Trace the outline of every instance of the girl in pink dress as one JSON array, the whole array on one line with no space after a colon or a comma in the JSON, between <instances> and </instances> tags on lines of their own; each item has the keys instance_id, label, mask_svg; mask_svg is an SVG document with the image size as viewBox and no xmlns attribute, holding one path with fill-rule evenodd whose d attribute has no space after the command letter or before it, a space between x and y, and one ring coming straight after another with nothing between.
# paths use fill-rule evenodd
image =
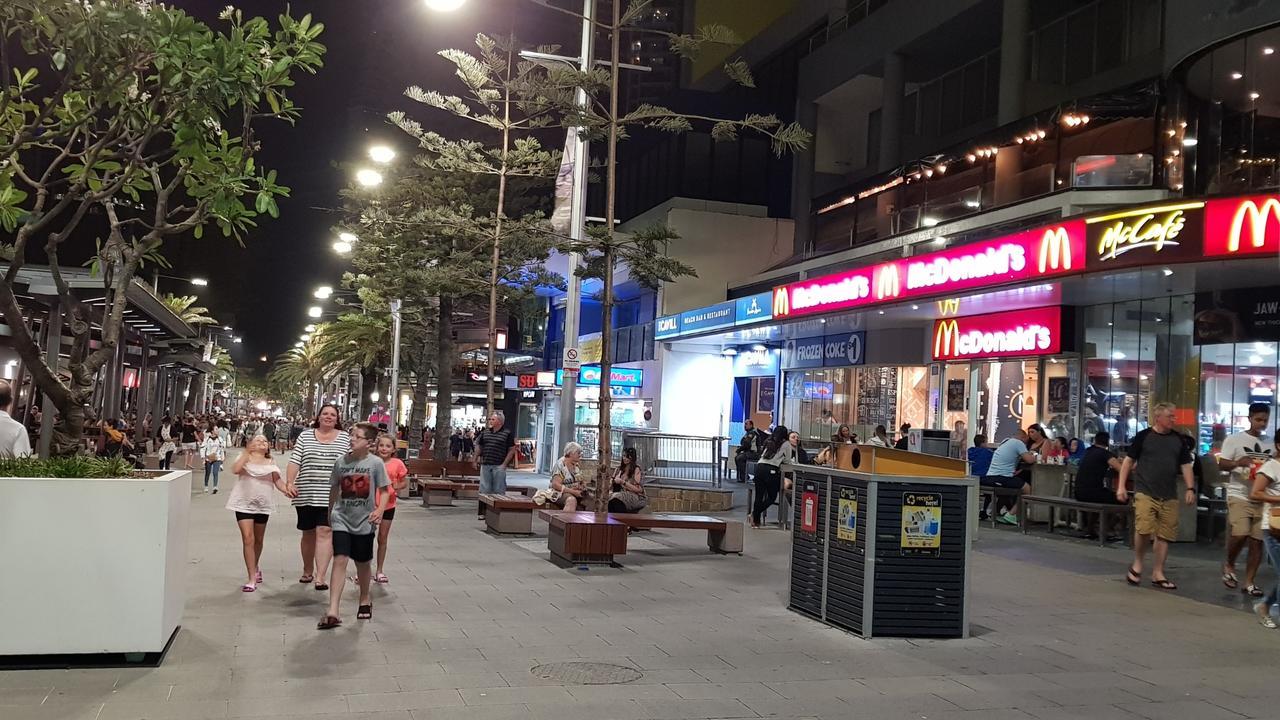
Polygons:
<instances>
[{"instance_id":1,"label":"girl in pink dress","mask_svg":"<svg viewBox=\"0 0 1280 720\"><path fill-rule=\"evenodd\" d=\"M289 496L289 491L280 470L270 456L270 445L264 435L257 435L249 440L245 451L236 460L232 467L232 473L238 477L229 494L226 508L235 512L236 521L241 534L243 554L249 580L242 586L242 592L254 592L263 579L259 564L269 517L274 511L274 493L277 489Z\"/></svg>"}]
</instances>

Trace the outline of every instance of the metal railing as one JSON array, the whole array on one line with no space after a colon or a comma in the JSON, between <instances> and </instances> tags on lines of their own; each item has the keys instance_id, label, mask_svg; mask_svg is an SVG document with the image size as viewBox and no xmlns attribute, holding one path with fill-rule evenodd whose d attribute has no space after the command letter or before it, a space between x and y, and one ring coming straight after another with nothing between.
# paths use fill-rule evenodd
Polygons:
<instances>
[{"instance_id":1,"label":"metal railing","mask_svg":"<svg viewBox=\"0 0 1280 720\"><path fill-rule=\"evenodd\" d=\"M723 454L726 437L702 437L646 432L622 431L622 446L636 448L639 463L647 481L674 481L721 486L724 471Z\"/></svg>"}]
</instances>

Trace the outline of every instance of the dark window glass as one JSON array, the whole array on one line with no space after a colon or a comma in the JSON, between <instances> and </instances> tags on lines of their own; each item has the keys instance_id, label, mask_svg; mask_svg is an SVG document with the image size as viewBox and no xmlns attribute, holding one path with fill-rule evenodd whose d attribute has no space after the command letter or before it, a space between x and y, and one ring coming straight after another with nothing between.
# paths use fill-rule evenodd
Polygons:
<instances>
[{"instance_id":1,"label":"dark window glass","mask_svg":"<svg viewBox=\"0 0 1280 720\"><path fill-rule=\"evenodd\" d=\"M1066 32L1067 46L1071 55L1070 61L1065 63L1065 80L1068 85L1089 78L1094 73L1092 64L1095 36L1095 5L1070 15L1066 20Z\"/></svg>"},{"instance_id":2,"label":"dark window glass","mask_svg":"<svg viewBox=\"0 0 1280 720\"><path fill-rule=\"evenodd\" d=\"M1047 26L1037 33L1035 37L1035 47L1036 79L1042 83L1058 85L1063 83L1065 53L1064 49L1065 33L1065 21L1058 21Z\"/></svg>"},{"instance_id":3,"label":"dark window glass","mask_svg":"<svg viewBox=\"0 0 1280 720\"><path fill-rule=\"evenodd\" d=\"M988 89L985 86L985 63L981 59L966 67L963 72L963 111L961 122L963 127L967 127L981 120L984 116L984 98Z\"/></svg>"},{"instance_id":4,"label":"dark window glass","mask_svg":"<svg viewBox=\"0 0 1280 720\"><path fill-rule=\"evenodd\" d=\"M959 72L953 72L942 78L942 92L941 107L942 115L940 123L941 134L945 135L958 130L961 126L962 109L964 92L963 81L963 74Z\"/></svg>"},{"instance_id":5,"label":"dark window glass","mask_svg":"<svg viewBox=\"0 0 1280 720\"><path fill-rule=\"evenodd\" d=\"M1097 7L1097 41L1094 56L1097 71L1101 72L1118 66L1123 62L1125 49L1126 3L1116 0L1100 3Z\"/></svg>"}]
</instances>

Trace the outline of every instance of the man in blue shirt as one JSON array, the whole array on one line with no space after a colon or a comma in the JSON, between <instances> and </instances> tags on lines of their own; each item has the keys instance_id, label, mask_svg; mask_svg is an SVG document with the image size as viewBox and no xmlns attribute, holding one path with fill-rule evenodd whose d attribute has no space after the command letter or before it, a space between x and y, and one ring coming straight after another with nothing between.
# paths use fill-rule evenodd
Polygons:
<instances>
[{"instance_id":1,"label":"man in blue shirt","mask_svg":"<svg viewBox=\"0 0 1280 720\"><path fill-rule=\"evenodd\" d=\"M1027 431L1019 430L1015 436L1005 440L993 453L987 474L980 478L980 484L984 486L1018 489L1021 494L1026 494L1030 488L1029 474L1025 472L1019 473L1018 464L1023 463L1032 464L1037 459L1033 448L1038 448L1043 442L1045 437L1043 429L1037 424L1033 424ZM1017 514L1019 503L1016 499L1008 511L999 513L999 502L995 509L998 515L997 521L1005 524L1014 525L1018 524Z\"/></svg>"}]
</instances>

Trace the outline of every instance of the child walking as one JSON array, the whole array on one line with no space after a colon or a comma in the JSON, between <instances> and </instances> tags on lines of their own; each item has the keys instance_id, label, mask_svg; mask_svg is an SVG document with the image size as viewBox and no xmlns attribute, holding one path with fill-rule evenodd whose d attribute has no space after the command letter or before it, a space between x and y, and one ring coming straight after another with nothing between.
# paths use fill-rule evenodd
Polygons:
<instances>
[{"instance_id":1,"label":"child walking","mask_svg":"<svg viewBox=\"0 0 1280 720\"><path fill-rule=\"evenodd\" d=\"M243 592L254 592L263 581L260 564L267 524L270 516L275 511L274 491L278 490L292 497L276 463L271 459L270 448L266 438L260 435L249 441L245 452L238 457L231 468L237 479L230 492L226 508L233 511L241 535L243 555L248 579L242 587Z\"/></svg>"},{"instance_id":2,"label":"child walking","mask_svg":"<svg viewBox=\"0 0 1280 720\"><path fill-rule=\"evenodd\" d=\"M359 587L358 619L372 618L372 604L370 598L371 570L374 548L375 527L381 523L388 495L382 491L389 483L383 460L369 453L379 431L372 423L363 422L356 424L350 437L351 446L350 453L338 460L331 473L330 524L332 531L333 563L330 582L330 599L328 611L318 624L318 629L326 630L341 626L340 604L346 578L348 559L356 561Z\"/></svg>"},{"instance_id":3,"label":"child walking","mask_svg":"<svg viewBox=\"0 0 1280 720\"><path fill-rule=\"evenodd\" d=\"M385 492L387 499L381 522L378 527L377 538L377 570L373 580L380 584L388 583L389 579L384 573L389 537L396 509L397 493L407 485L407 467L396 455L396 441L390 434L382 433L377 437L375 453L383 462L390 484Z\"/></svg>"}]
</instances>

